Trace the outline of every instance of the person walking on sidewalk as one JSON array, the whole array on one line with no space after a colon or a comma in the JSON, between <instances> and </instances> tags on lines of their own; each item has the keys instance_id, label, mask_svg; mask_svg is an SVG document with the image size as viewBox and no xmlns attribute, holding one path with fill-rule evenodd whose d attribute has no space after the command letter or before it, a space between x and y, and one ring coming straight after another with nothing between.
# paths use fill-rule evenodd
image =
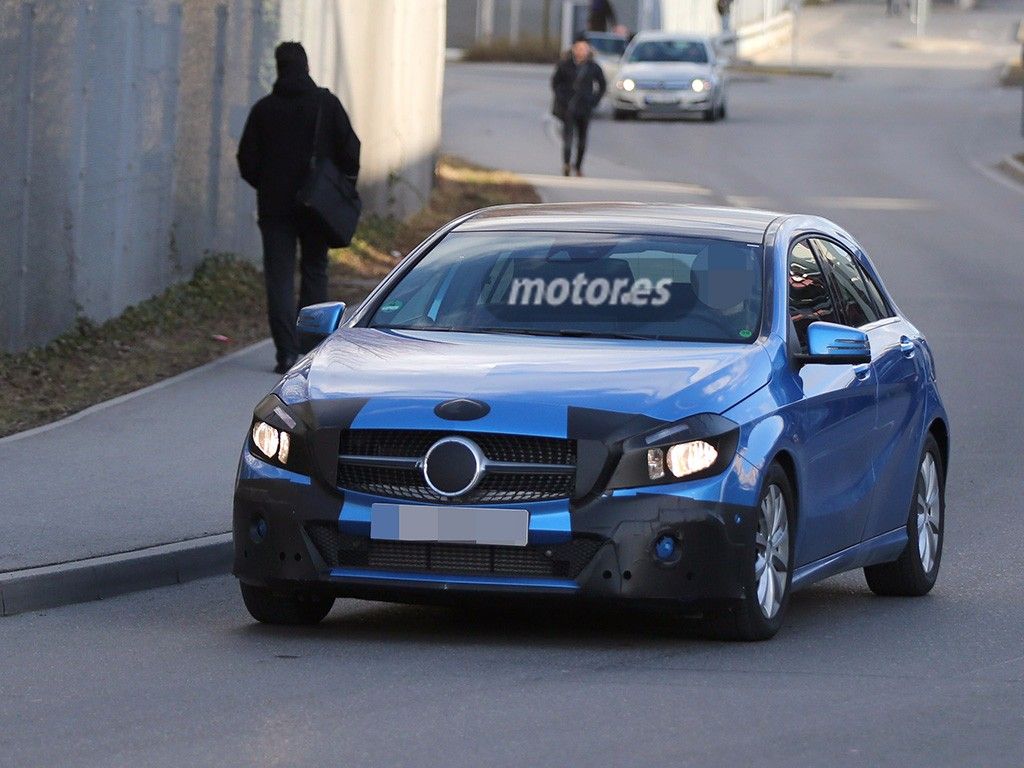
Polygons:
<instances>
[{"instance_id":1,"label":"person walking on sidewalk","mask_svg":"<svg viewBox=\"0 0 1024 768\"><path fill-rule=\"evenodd\" d=\"M577 39L570 51L557 65L551 81L554 98L553 113L563 123L563 175L569 176L574 136L576 141L576 153L574 167L577 176L582 176L582 163L586 147L589 125L593 112L606 90L606 83L601 67L594 62L589 44L583 39Z\"/></svg>"},{"instance_id":2,"label":"person walking on sidewalk","mask_svg":"<svg viewBox=\"0 0 1024 768\"><path fill-rule=\"evenodd\" d=\"M249 114L239 144L237 158L242 178L257 190L258 221L263 243L263 259L270 329L276 348L276 373L284 373L294 365L300 351L294 322L300 307L327 301L327 242L319 222L296 203L296 196L309 175L319 112L320 124L320 152L327 151L339 170L354 183L359 171L360 142L339 99L325 89L319 89L310 76L306 52L299 42L283 42L274 50L278 76L271 93L258 101ZM301 246L301 283L298 308L295 301L295 274L297 241Z\"/></svg>"}]
</instances>

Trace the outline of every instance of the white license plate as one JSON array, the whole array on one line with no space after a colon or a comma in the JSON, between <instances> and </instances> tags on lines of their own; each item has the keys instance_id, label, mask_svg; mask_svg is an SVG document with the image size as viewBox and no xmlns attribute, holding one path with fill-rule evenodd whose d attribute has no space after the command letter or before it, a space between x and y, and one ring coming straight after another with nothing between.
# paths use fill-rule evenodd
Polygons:
<instances>
[{"instance_id":1,"label":"white license plate","mask_svg":"<svg viewBox=\"0 0 1024 768\"><path fill-rule=\"evenodd\" d=\"M529 512L523 509L501 509L486 507L455 507L406 504L374 503L371 507L371 538L388 540L522 546L527 545L529 530Z\"/></svg>"},{"instance_id":2,"label":"white license plate","mask_svg":"<svg viewBox=\"0 0 1024 768\"><path fill-rule=\"evenodd\" d=\"M651 94L646 96L646 103L653 105L670 105L679 103L679 96L672 94Z\"/></svg>"}]
</instances>

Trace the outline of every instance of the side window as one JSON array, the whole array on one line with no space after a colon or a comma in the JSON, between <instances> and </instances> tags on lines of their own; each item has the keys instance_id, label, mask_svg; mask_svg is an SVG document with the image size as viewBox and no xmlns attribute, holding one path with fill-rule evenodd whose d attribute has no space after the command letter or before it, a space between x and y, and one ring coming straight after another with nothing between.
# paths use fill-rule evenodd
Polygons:
<instances>
[{"instance_id":1,"label":"side window","mask_svg":"<svg viewBox=\"0 0 1024 768\"><path fill-rule=\"evenodd\" d=\"M882 295L881 291L867 272L861 266L860 271L863 278L865 288L875 307L877 308L880 318L892 317L894 313L890 310L889 305Z\"/></svg>"},{"instance_id":2,"label":"side window","mask_svg":"<svg viewBox=\"0 0 1024 768\"><path fill-rule=\"evenodd\" d=\"M836 244L823 240L814 240L815 243L831 270L840 303L840 313L847 325L857 327L876 321L885 315L884 311L877 305L867 289L865 279L851 254Z\"/></svg>"},{"instance_id":3,"label":"side window","mask_svg":"<svg viewBox=\"0 0 1024 768\"><path fill-rule=\"evenodd\" d=\"M807 353L807 328L812 322L821 321L837 323L839 319L822 269L814 253L805 241L793 246L789 259L789 315L801 352Z\"/></svg>"}]
</instances>

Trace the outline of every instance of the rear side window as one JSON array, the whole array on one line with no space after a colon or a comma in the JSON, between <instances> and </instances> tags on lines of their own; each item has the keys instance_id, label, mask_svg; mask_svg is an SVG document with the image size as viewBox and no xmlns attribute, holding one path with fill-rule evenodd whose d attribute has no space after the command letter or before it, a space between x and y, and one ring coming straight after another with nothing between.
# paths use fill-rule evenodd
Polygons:
<instances>
[{"instance_id":1,"label":"rear side window","mask_svg":"<svg viewBox=\"0 0 1024 768\"><path fill-rule=\"evenodd\" d=\"M791 250L789 260L789 314L792 330L800 347L799 352L807 353L807 328L812 322L821 321L839 323L839 318L824 273L813 251L806 242L798 242Z\"/></svg>"},{"instance_id":2,"label":"rear side window","mask_svg":"<svg viewBox=\"0 0 1024 768\"><path fill-rule=\"evenodd\" d=\"M829 241L823 240L814 240L816 245L831 270L840 305L840 312L848 326L858 327L878 320L887 315L884 303L873 285L869 289L867 280L851 254L843 248Z\"/></svg>"}]
</instances>

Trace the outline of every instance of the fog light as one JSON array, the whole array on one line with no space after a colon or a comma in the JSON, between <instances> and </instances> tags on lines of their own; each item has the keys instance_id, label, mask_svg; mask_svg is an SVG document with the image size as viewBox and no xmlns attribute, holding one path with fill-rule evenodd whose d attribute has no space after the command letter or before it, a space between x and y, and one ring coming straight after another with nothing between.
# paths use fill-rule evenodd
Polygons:
<instances>
[{"instance_id":1,"label":"fog light","mask_svg":"<svg viewBox=\"0 0 1024 768\"><path fill-rule=\"evenodd\" d=\"M676 551L676 542L673 537L666 535L659 538L655 545L655 553L658 559L665 561L672 559Z\"/></svg>"},{"instance_id":2,"label":"fog light","mask_svg":"<svg viewBox=\"0 0 1024 768\"><path fill-rule=\"evenodd\" d=\"M268 522L261 516L257 516L253 521L250 530L250 535L254 542L259 543L266 538L268 531Z\"/></svg>"}]
</instances>

